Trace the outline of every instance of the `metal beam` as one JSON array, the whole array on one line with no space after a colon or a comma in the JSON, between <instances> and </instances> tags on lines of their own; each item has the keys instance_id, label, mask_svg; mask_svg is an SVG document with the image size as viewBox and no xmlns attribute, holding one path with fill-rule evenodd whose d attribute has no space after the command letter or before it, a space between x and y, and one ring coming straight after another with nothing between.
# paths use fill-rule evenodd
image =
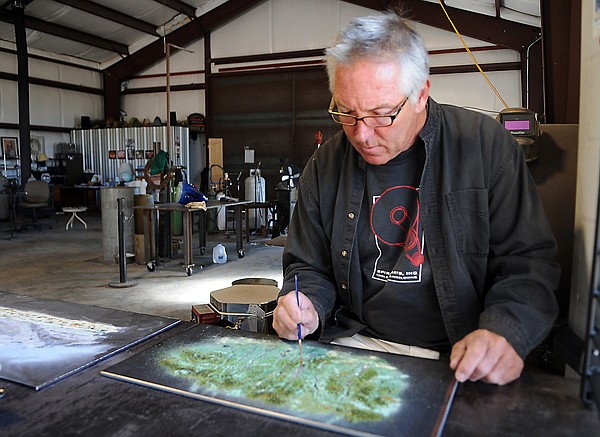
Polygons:
<instances>
[{"instance_id":1,"label":"metal beam","mask_svg":"<svg viewBox=\"0 0 600 437\"><path fill-rule=\"evenodd\" d=\"M129 55L128 46L117 42L102 38L86 33L31 17L25 17L25 28L35 30L63 38L83 43L91 46L100 48L123 55ZM8 22L14 25L14 19L12 14L4 14L0 16L0 21Z\"/></svg>"},{"instance_id":2,"label":"metal beam","mask_svg":"<svg viewBox=\"0 0 600 437\"><path fill-rule=\"evenodd\" d=\"M157 26L114 10L88 0L53 0L59 3L75 8L88 13L125 26L154 36L158 35L156 30Z\"/></svg>"},{"instance_id":3,"label":"metal beam","mask_svg":"<svg viewBox=\"0 0 600 437\"><path fill-rule=\"evenodd\" d=\"M150 44L104 70L104 82L105 96L104 105L106 118L118 119L120 110L120 83L134 75L141 70L148 67L165 58L164 43L162 39ZM202 38L212 30L261 3L266 0L229 0L176 30L166 36L167 41L172 44L183 47L197 40Z\"/></svg>"},{"instance_id":4,"label":"metal beam","mask_svg":"<svg viewBox=\"0 0 600 437\"><path fill-rule=\"evenodd\" d=\"M22 0L18 3L15 2L19 0L6 0L0 4L0 10L11 10L17 7L24 8L28 6L33 0Z\"/></svg>"},{"instance_id":5,"label":"metal beam","mask_svg":"<svg viewBox=\"0 0 600 437\"><path fill-rule=\"evenodd\" d=\"M580 79L581 53L581 17L582 5L580 0L566 0L559 2L548 0L542 0L541 5L543 40L544 77L546 104L546 123L558 123L575 124L579 122Z\"/></svg>"},{"instance_id":6,"label":"metal beam","mask_svg":"<svg viewBox=\"0 0 600 437\"><path fill-rule=\"evenodd\" d=\"M485 15L445 6L452 20L461 34L507 48L520 51L527 47L539 37L540 28ZM402 0L402 6L407 18L421 23L452 32L454 31L443 11L439 3L432 3L419 0ZM387 10L393 2L382 0L377 1L367 0L343 0L349 3L376 10Z\"/></svg>"},{"instance_id":7,"label":"metal beam","mask_svg":"<svg viewBox=\"0 0 600 437\"><path fill-rule=\"evenodd\" d=\"M62 26L34 18L30 17L26 17L25 22L27 28L71 40L76 41L123 55L128 55L129 51L127 45L103 38Z\"/></svg>"},{"instance_id":8,"label":"metal beam","mask_svg":"<svg viewBox=\"0 0 600 437\"><path fill-rule=\"evenodd\" d=\"M16 2L13 10L15 35L17 51L17 75L18 103L19 137L20 148L21 184L24 185L31 175L30 136L31 127L30 122L29 80L28 57L24 8L23 3L17 5Z\"/></svg>"},{"instance_id":9,"label":"metal beam","mask_svg":"<svg viewBox=\"0 0 600 437\"><path fill-rule=\"evenodd\" d=\"M501 15L500 12L502 5L502 0L495 0L495 6L496 18L500 18Z\"/></svg>"},{"instance_id":10,"label":"metal beam","mask_svg":"<svg viewBox=\"0 0 600 437\"><path fill-rule=\"evenodd\" d=\"M74 128L70 127L53 126L39 125L31 125L31 130L34 131L60 132L64 133L68 133ZM0 122L0 129L6 129L17 130L20 126L16 123L12 123Z\"/></svg>"},{"instance_id":11,"label":"metal beam","mask_svg":"<svg viewBox=\"0 0 600 437\"><path fill-rule=\"evenodd\" d=\"M168 7L185 15L193 19L195 18L195 13L196 9L184 2L179 0L155 0L155 2Z\"/></svg>"},{"instance_id":12,"label":"metal beam","mask_svg":"<svg viewBox=\"0 0 600 437\"><path fill-rule=\"evenodd\" d=\"M101 88L90 87L69 83L56 81L33 77L29 76L28 79L29 84L39 85L41 86L58 89L62 89L75 91L83 93L98 95L102 96L105 91ZM0 72L0 79L14 81L19 81L19 74Z\"/></svg>"},{"instance_id":13,"label":"metal beam","mask_svg":"<svg viewBox=\"0 0 600 437\"><path fill-rule=\"evenodd\" d=\"M93 67L73 62L66 61L58 59L51 58L50 56L45 56L29 53L28 55L29 59L36 59L50 62L54 64L61 65L66 65L68 66L95 72L101 72L100 68ZM8 53L16 56L17 52L14 50L4 47L0 47L0 52Z\"/></svg>"},{"instance_id":14,"label":"metal beam","mask_svg":"<svg viewBox=\"0 0 600 437\"><path fill-rule=\"evenodd\" d=\"M203 37L208 32L249 9L266 0L230 0L172 32L166 36L167 41L172 44L183 47ZM139 71L150 66L159 61L165 58L164 43L162 39L154 42L107 68L104 72L112 76L117 80L120 81L130 78Z\"/></svg>"}]
</instances>

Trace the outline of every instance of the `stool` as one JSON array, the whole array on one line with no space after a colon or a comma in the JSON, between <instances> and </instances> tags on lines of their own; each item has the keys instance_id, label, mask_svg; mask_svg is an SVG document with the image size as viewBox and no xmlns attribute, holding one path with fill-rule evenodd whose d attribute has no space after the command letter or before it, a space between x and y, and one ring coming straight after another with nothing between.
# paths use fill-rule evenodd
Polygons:
<instances>
[{"instance_id":1,"label":"stool","mask_svg":"<svg viewBox=\"0 0 600 437\"><path fill-rule=\"evenodd\" d=\"M62 208L63 212L68 213L72 213L72 214L68 221L67 221L65 229L68 231L69 227L73 227L73 223L75 218L77 218L85 227L86 230L87 226L86 222L77 215L78 212L83 212L87 210L87 207L81 206L77 206L79 207L64 207Z\"/></svg>"}]
</instances>

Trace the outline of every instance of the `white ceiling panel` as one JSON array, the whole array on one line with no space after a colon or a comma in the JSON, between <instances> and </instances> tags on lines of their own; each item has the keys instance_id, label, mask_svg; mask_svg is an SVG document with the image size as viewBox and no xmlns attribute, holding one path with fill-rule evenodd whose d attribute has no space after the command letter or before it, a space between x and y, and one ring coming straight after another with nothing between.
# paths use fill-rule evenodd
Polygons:
<instances>
[{"instance_id":1,"label":"white ceiling panel","mask_svg":"<svg viewBox=\"0 0 600 437\"><path fill-rule=\"evenodd\" d=\"M57 3L58 7L54 8L49 7L50 4L55 3L50 1L43 5L45 7L33 7L37 2L33 2L26 10L27 15L41 20L100 37L120 42L121 44L130 45L140 37L142 32L125 27L122 25L68 6L63 6ZM120 35L118 39L110 37L116 34Z\"/></svg>"},{"instance_id":2,"label":"white ceiling panel","mask_svg":"<svg viewBox=\"0 0 600 437\"><path fill-rule=\"evenodd\" d=\"M492 0L446 0L445 3L446 6L486 15L495 16L496 14L495 2Z\"/></svg>"},{"instance_id":3,"label":"white ceiling panel","mask_svg":"<svg viewBox=\"0 0 600 437\"><path fill-rule=\"evenodd\" d=\"M501 18L506 20L528 25L536 27L541 27L541 19L539 16L535 16L527 14L510 9L506 8L501 8Z\"/></svg>"},{"instance_id":4,"label":"white ceiling panel","mask_svg":"<svg viewBox=\"0 0 600 437\"><path fill-rule=\"evenodd\" d=\"M508 9L535 17L539 19L541 15L540 4L540 0L503 0L503 6Z\"/></svg>"}]
</instances>

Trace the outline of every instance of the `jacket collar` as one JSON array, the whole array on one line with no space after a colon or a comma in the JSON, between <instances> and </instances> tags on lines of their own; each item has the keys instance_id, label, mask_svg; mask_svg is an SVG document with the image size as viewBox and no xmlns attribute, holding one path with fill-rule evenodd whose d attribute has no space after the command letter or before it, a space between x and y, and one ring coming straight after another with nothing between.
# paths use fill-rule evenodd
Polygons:
<instances>
[{"instance_id":1,"label":"jacket collar","mask_svg":"<svg viewBox=\"0 0 600 437\"><path fill-rule=\"evenodd\" d=\"M427 149L433 137L434 133L438 128L441 116L441 106L429 96L426 109L427 113L427 118L424 126L419 134L419 135L423 140L425 144Z\"/></svg>"}]
</instances>

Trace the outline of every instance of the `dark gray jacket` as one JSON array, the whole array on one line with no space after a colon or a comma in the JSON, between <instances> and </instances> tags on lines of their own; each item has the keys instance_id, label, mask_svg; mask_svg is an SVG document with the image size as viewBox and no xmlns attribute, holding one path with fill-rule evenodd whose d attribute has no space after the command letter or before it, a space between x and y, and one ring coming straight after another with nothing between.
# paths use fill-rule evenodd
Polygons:
<instances>
[{"instance_id":1,"label":"dark gray jacket","mask_svg":"<svg viewBox=\"0 0 600 437\"><path fill-rule=\"evenodd\" d=\"M484 328L504 336L523 358L547 336L558 313L558 308L554 294L560 275L555 242L540 202L534 182L526 166L521 148L499 123L488 116L449 105L441 105L429 98L427 122L420 133L425 145L426 159L420 187L421 220L437 295L449 339L452 345L476 328ZM305 168L299 182L298 202L294 210L283 256L284 276L282 295L294 289L294 275L298 274L300 290L312 299L319 315L321 328L317 334L323 339L333 336L351 335L362 329L362 284L358 253L354 250L359 213L369 214L361 209L365 184L365 163L341 132L316 151ZM328 330L333 323L335 330Z\"/></svg>"}]
</instances>

